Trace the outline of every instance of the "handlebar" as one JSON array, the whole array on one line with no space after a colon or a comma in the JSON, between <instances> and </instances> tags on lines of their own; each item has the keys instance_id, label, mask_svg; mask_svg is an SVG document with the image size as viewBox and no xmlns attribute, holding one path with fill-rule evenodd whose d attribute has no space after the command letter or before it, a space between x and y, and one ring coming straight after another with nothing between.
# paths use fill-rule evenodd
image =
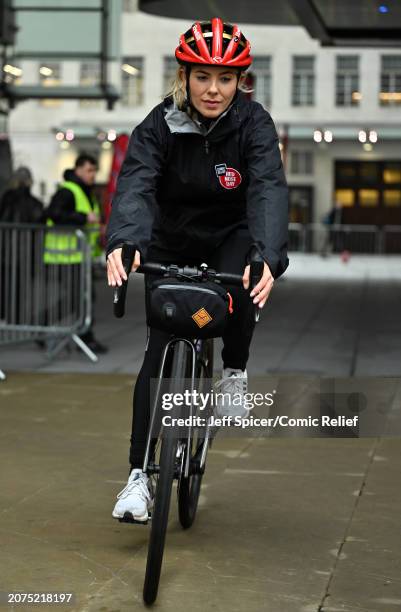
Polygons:
<instances>
[{"instance_id":1,"label":"handlebar","mask_svg":"<svg viewBox=\"0 0 401 612\"><path fill-rule=\"evenodd\" d=\"M224 284L239 286L243 286L242 275L217 272L204 264L199 267L192 267L188 266L180 267L174 264L163 264L152 262L148 262L139 266L136 271L143 274L166 275L170 275L183 278L188 277L199 281L203 280L218 281ZM127 280L122 282L122 285L114 288L113 302L114 308L114 315L118 318L124 317L125 311L125 305L129 274L134 260L136 248L129 245L124 245L122 249L122 263L127 275ZM249 290L250 292L260 279L263 272L263 259L260 261L252 259L251 263L250 286ZM255 321L259 320L259 306L255 307Z\"/></svg>"}]
</instances>

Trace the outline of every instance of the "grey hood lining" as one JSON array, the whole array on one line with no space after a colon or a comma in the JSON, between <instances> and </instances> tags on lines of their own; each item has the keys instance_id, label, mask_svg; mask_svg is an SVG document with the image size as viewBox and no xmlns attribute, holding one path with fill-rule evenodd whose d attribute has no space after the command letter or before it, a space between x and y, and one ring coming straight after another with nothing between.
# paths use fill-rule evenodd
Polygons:
<instances>
[{"instance_id":1,"label":"grey hood lining","mask_svg":"<svg viewBox=\"0 0 401 612\"><path fill-rule=\"evenodd\" d=\"M172 106L165 111L165 120L169 128L171 133L193 133L207 137L210 133L223 117L227 115L233 105L233 103L210 125L209 130L205 128L200 121L193 119L184 111L179 110L174 101Z\"/></svg>"}]
</instances>

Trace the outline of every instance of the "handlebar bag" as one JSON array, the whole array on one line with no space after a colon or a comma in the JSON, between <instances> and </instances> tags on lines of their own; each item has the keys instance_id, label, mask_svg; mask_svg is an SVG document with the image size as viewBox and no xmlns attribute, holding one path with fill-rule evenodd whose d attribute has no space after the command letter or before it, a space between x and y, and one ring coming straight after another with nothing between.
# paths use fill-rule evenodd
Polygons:
<instances>
[{"instance_id":1,"label":"handlebar bag","mask_svg":"<svg viewBox=\"0 0 401 612\"><path fill-rule=\"evenodd\" d=\"M175 335L191 338L211 338L221 336L232 312L232 297L221 285L211 281L181 281L174 277L165 277L151 282L149 289L149 300L147 306L147 325Z\"/></svg>"}]
</instances>

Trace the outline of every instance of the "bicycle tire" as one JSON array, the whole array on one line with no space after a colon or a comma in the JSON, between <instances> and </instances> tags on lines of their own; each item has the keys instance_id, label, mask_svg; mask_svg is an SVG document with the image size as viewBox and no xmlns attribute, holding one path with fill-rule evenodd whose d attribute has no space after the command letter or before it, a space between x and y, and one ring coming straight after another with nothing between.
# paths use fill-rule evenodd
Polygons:
<instances>
[{"instance_id":1,"label":"bicycle tire","mask_svg":"<svg viewBox=\"0 0 401 612\"><path fill-rule=\"evenodd\" d=\"M163 435L161 443L158 484L156 490L154 508L152 513L151 528L148 551L146 570L143 591L143 601L148 605L153 604L157 596L161 572L169 513L172 488L175 472L175 464L178 442L178 437L174 435ZM169 389L170 393L180 393L187 367L187 348L184 342L175 343L173 354ZM171 416L180 416L175 413ZM172 412L177 411L173 408Z\"/></svg>"},{"instance_id":2,"label":"bicycle tire","mask_svg":"<svg viewBox=\"0 0 401 612\"><path fill-rule=\"evenodd\" d=\"M203 475L203 473L190 474L187 478L181 476L179 484L178 495L178 514L180 523L183 528L187 529L191 527L195 519L197 511ZM206 380L211 381L213 376L213 340L204 341L204 353L202 356L203 360L206 361L206 367L200 366L200 370L196 376L200 378L202 373ZM191 452L191 460L198 454L200 459L202 440L198 441L195 449L190 449L186 448L186 453ZM194 446L191 439L191 447ZM184 455L184 464L186 459Z\"/></svg>"}]
</instances>

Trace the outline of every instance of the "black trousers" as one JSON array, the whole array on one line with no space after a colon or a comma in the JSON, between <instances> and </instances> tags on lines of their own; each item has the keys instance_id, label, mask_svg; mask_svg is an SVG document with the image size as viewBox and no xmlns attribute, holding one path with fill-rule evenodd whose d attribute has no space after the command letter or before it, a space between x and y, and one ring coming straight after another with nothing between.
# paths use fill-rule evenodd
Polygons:
<instances>
[{"instance_id":1,"label":"black trousers","mask_svg":"<svg viewBox=\"0 0 401 612\"><path fill-rule=\"evenodd\" d=\"M131 442L129 458L130 463L133 468L138 468L142 467L145 452L150 413L151 399L151 387L150 380L157 378L162 352L170 337L167 333L148 327L148 339L143 363L136 382L133 399L133 412ZM226 286L233 298L234 309L228 325L222 338L223 342L222 357L224 367L237 368L244 370L249 356L249 349L255 324L254 319L254 306L248 292L241 287ZM166 257L166 253L155 249L149 249L148 256L148 261L160 261L182 265L199 265L204 262L214 269L228 273L243 274L246 263L246 257L251 247L251 238L247 229L239 229L230 235L224 243L206 257L198 258L189 255L178 258L172 254L170 258ZM145 287L146 293L149 284L155 277L145 278Z\"/></svg>"}]
</instances>

